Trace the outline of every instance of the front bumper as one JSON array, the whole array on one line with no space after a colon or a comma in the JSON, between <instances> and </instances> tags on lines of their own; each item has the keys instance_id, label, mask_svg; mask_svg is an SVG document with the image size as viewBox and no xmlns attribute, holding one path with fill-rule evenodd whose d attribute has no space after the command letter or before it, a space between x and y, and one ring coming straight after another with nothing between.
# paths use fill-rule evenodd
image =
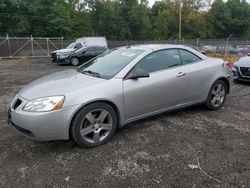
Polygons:
<instances>
[{"instance_id":1,"label":"front bumper","mask_svg":"<svg viewBox=\"0 0 250 188\"><path fill-rule=\"evenodd\" d=\"M70 57L62 58L61 59L59 55L54 55L56 54L52 55L51 56L51 60L53 63L66 64L70 64Z\"/></svg>"},{"instance_id":2,"label":"front bumper","mask_svg":"<svg viewBox=\"0 0 250 188\"><path fill-rule=\"evenodd\" d=\"M70 64L70 58L61 58L63 59L58 58L57 59L56 63L63 64Z\"/></svg>"},{"instance_id":3,"label":"front bumper","mask_svg":"<svg viewBox=\"0 0 250 188\"><path fill-rule=\"evenodd\" d=\"M243 76L240 71L239 68L234 68L232 69L233 75L233 79L239 81L243 81L250 82L250 77Z\"/></svg>"},{"instance_id":4,"label":"front bumper","mask_svg":"<svg viewBox=\"0 0 250 188\"><path fill-rule=\"evenodd\" d=\"M9 123L15 127L20 133L29 138L40 141L64 140L69 139L69 130L72 117L75 112L79 106L72 106L63 108L58 110L46 112L28 112L21 110L28 101L28 100L19 97L22 101L21 105L15 109L11 108L8 112Z\"/></svg>"}]
</instances>

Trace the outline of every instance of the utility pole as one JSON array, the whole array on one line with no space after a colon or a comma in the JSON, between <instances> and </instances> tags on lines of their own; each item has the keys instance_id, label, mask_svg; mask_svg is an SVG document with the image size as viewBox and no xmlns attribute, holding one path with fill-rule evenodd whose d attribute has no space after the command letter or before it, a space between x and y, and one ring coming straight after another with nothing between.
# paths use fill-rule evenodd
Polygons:
<instances>
[{"instance_id":1,"label":"utility pole","mask_svg":"<svg viewBox=\"0 0 250 188\"><path fill-rule=\"evenodd\" d=\"M182 5L181 0L179 0L179 41L181 41L182 37Z\"/></svg>"}]
</instances>

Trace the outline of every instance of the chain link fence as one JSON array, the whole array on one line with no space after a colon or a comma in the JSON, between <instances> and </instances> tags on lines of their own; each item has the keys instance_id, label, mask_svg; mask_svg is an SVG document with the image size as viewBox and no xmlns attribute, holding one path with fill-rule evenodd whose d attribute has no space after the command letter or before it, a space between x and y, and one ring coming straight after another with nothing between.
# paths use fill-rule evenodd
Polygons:
<instances>
[{"instance_id":1,"label":"chain link fence","mask_svg":"<svg viewBox=\"0 0 250 188\"><path fill-rule=\"evenodd\" d=\"M51 52L56 50L59 49L63 48L73 41L66 41L62 38L64 37L56 38L31 37L11 37L8 36L4 37L0 37L0 57L4 58L5 57L10 57L8 58L24 56L29 57L43 57L50 56Z\"/></svg>"},{"instance_id":2,"label":"chain link fence","mask_svg":"<svg viewBox=\"0 0 250 188\"><path fill-rule=\"evenodd\" d=\"M8 58L24 56L29 57L46 57L50 56L51 52L60 49L64 48L75 40L66 40L62 37L55 38L37 37L9 37L8 35L5 37L0 37L0 57L4 58ZM198 47L206 45L223 45L221 46L231 45L235 46L242 45L249 45L250 41L246 40L232 40L228 41L227 39L217 40L219 39L203 39L197 38L199 39L185 40L155 40L133 41L126 40L122 41L108 41L108 47L111 49L116 47L132 45L139 44L179 44L192 45Z\"/></svg>"},{"instance_id":3,"label":"chain link fence","mask_svg":"<svg viewBox=\"0 0 250 188\"><path fill-rule=\"evenodd\" d=\"M230 45L234 46L243 45L250 45L250 41L248 40L233 40L227 41L227 39L203 39L197 38L199 39L194 39L186 40L184 39L180 41L178 40L153 40L135 41L126 41L128 40L122 41L108 41L108 44L109 48L113 48L121 46L131 45L142 44L174 44L191 45L197 47L201 47L205 45L219 45L223 46Z\"/></svg>"}]
</instances>

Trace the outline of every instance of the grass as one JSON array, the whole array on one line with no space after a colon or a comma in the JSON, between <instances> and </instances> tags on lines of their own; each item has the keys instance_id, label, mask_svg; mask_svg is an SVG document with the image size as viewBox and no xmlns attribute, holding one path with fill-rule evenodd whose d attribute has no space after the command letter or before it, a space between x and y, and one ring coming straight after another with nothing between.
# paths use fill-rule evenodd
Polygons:
<instances>
[{"instance_id":1,"label":"grass","mask_svg":"<svg viewBox=\"0 0 250 188\"><path fill-rule=\"evenodd\" d=\"M244 56L245 55L238 55L226 54L228 53L224 54L212 53L208 53L210 54L207 54L207 56L220 58L226 61L227 61L232 64L239 60L240 58Z\"/></svg>"}]
</instances>

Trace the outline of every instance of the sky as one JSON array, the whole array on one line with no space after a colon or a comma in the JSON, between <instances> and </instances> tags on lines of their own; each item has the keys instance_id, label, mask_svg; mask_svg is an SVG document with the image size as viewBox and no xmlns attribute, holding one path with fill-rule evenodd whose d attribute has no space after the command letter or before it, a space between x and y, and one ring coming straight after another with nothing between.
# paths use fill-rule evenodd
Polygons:
<instances>
[{"instance_id":1,"label":"sky","mask_svg":"<svg viewBox=\"0 0 250 188\"><path fill-rule=\"evenodd\" d=\"M152 7L152 6L155 2L155 0L149 0L149 6Z\"/></svg>"}]
</instances>

